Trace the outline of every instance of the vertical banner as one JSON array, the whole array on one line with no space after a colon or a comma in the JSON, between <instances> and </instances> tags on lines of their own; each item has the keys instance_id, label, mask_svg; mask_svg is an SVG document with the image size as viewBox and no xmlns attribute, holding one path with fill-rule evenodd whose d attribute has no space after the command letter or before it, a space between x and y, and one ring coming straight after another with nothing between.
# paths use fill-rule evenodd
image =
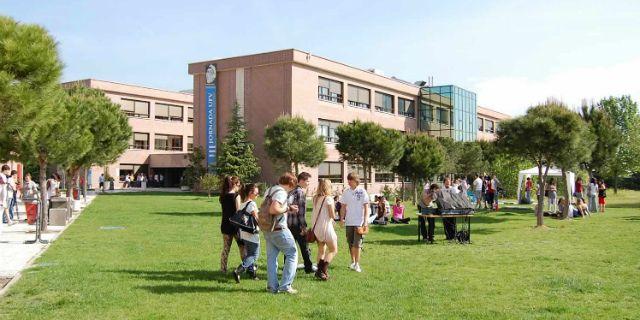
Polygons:
<instances>
[{"instance_id":1,"label":"vertical banner","mask_svg":"<svg viewBox=\"0 0 640 320\"><path fill-rule=\"evenodd\" d=\"M209 170L216 164L217 149L217 120L216 116L217 108L217 86L216 88L217 73L216 66L212 64L207 66L205 75L206 77L205 89L206 119L205 131L206 143L206 154L207 166Z\"/></svg>"}]
</instances>

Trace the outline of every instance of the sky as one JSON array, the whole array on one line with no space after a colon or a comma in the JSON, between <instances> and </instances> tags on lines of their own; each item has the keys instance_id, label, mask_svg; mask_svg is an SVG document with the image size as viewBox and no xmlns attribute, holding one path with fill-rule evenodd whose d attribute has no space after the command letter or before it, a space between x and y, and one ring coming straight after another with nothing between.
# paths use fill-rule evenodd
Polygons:
<instances>
[{"instance_id":1,"label":"sky","mask_svg":"<svg viewBox=\"0 0 640 320\"><path fill-rule=\"evenodd\" d=\"M433 77L435 85L453 84L477 93L478 104L512 115L522 114L530 106L553 96L576 108L584 101L596 101L605 96L627 94L637 101L640 97L640 0L572 1L429 1L331 1L214 1L152 1L0 0L0 14L10 16L21 22L42 24L58 42L61 58L65 65L63 81L90 78L135 84L170 90L192 89L192 79L187 72L188 63L227 57L294 48L360 68L376 68L391 76L413 82Z\"/></svg>"}]
</instances>

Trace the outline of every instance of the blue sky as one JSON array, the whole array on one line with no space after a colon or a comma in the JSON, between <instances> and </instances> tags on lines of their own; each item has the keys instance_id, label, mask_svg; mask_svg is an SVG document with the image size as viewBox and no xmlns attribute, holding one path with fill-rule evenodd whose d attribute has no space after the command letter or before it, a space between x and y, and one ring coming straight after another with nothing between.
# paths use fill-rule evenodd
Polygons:
<instances>
[{"instance_id":1,"label":"blue sky","mask_svg":"<svg viewBox=\"0 0 640 320\"><path fill-rule=\"evenodd\" d=\"M290 48L295 48L361 68L377 68L389 75L412 81L434 77L434 84L454 84L477 92L479 104L512 114L520 114L530 105L554 96L576 107L584 99L597 99L607 95L631 94L636 101L640 95L640 1L348 1L124 1L0 0L0 14L8 15L22 22L43 24L57 40L65 67L63 81L92 78L144 85L171 90L192 89L192 80L187 73L188 62Z\"/></svg>"}]
</instances>

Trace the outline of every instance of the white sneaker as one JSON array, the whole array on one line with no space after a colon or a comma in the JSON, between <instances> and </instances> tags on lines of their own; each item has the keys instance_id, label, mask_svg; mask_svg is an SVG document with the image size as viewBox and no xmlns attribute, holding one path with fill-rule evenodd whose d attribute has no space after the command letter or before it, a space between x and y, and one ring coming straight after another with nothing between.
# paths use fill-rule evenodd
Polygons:
<instances>
[{"instance_id":1,"label":"white sneaker","mask_svg":"<svg viewBox=\"0 0 640 320\"><path fill-rule=\"evenodd\" d=\"M356 263L354 262L352 262L349 267L349 269L354 270L355 270L356 266Z\"/></svg>"},{"instance_id":2,"label":"white sneaker","mask_svg":"<svg viewBox=\"0 0 640 320\"><path fill-rule=\"evenodd\" d=\"M355 264L355 266L354 270L359 273L363 271L362 270L359 264Z\"/></svg>"}]
</instances>

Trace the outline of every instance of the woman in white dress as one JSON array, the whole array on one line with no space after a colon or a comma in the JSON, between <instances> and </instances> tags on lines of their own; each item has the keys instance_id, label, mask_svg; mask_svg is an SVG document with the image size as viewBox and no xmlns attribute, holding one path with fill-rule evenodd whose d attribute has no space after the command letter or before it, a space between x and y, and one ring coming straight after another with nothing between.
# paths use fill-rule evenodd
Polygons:
<instances>
[{"instance_id":1,"label":"woman in white dress","mask_svg":"<svg viewBox=\"0 0 640 320\"><path fill-rule=\"evenodd\" d=\"M336 216L334 201L331 194L332 190L331 182L327 179L321 179L316 194L313 199L313 214L311 222L315 223L311 227L317 239L318 251L317 257L318 261L317 268L315 275L318 279L326 281L329 277L328 272L328 267L337 252L337 236L334 229L334 220Z\"/></svg>"}]
</instances>

